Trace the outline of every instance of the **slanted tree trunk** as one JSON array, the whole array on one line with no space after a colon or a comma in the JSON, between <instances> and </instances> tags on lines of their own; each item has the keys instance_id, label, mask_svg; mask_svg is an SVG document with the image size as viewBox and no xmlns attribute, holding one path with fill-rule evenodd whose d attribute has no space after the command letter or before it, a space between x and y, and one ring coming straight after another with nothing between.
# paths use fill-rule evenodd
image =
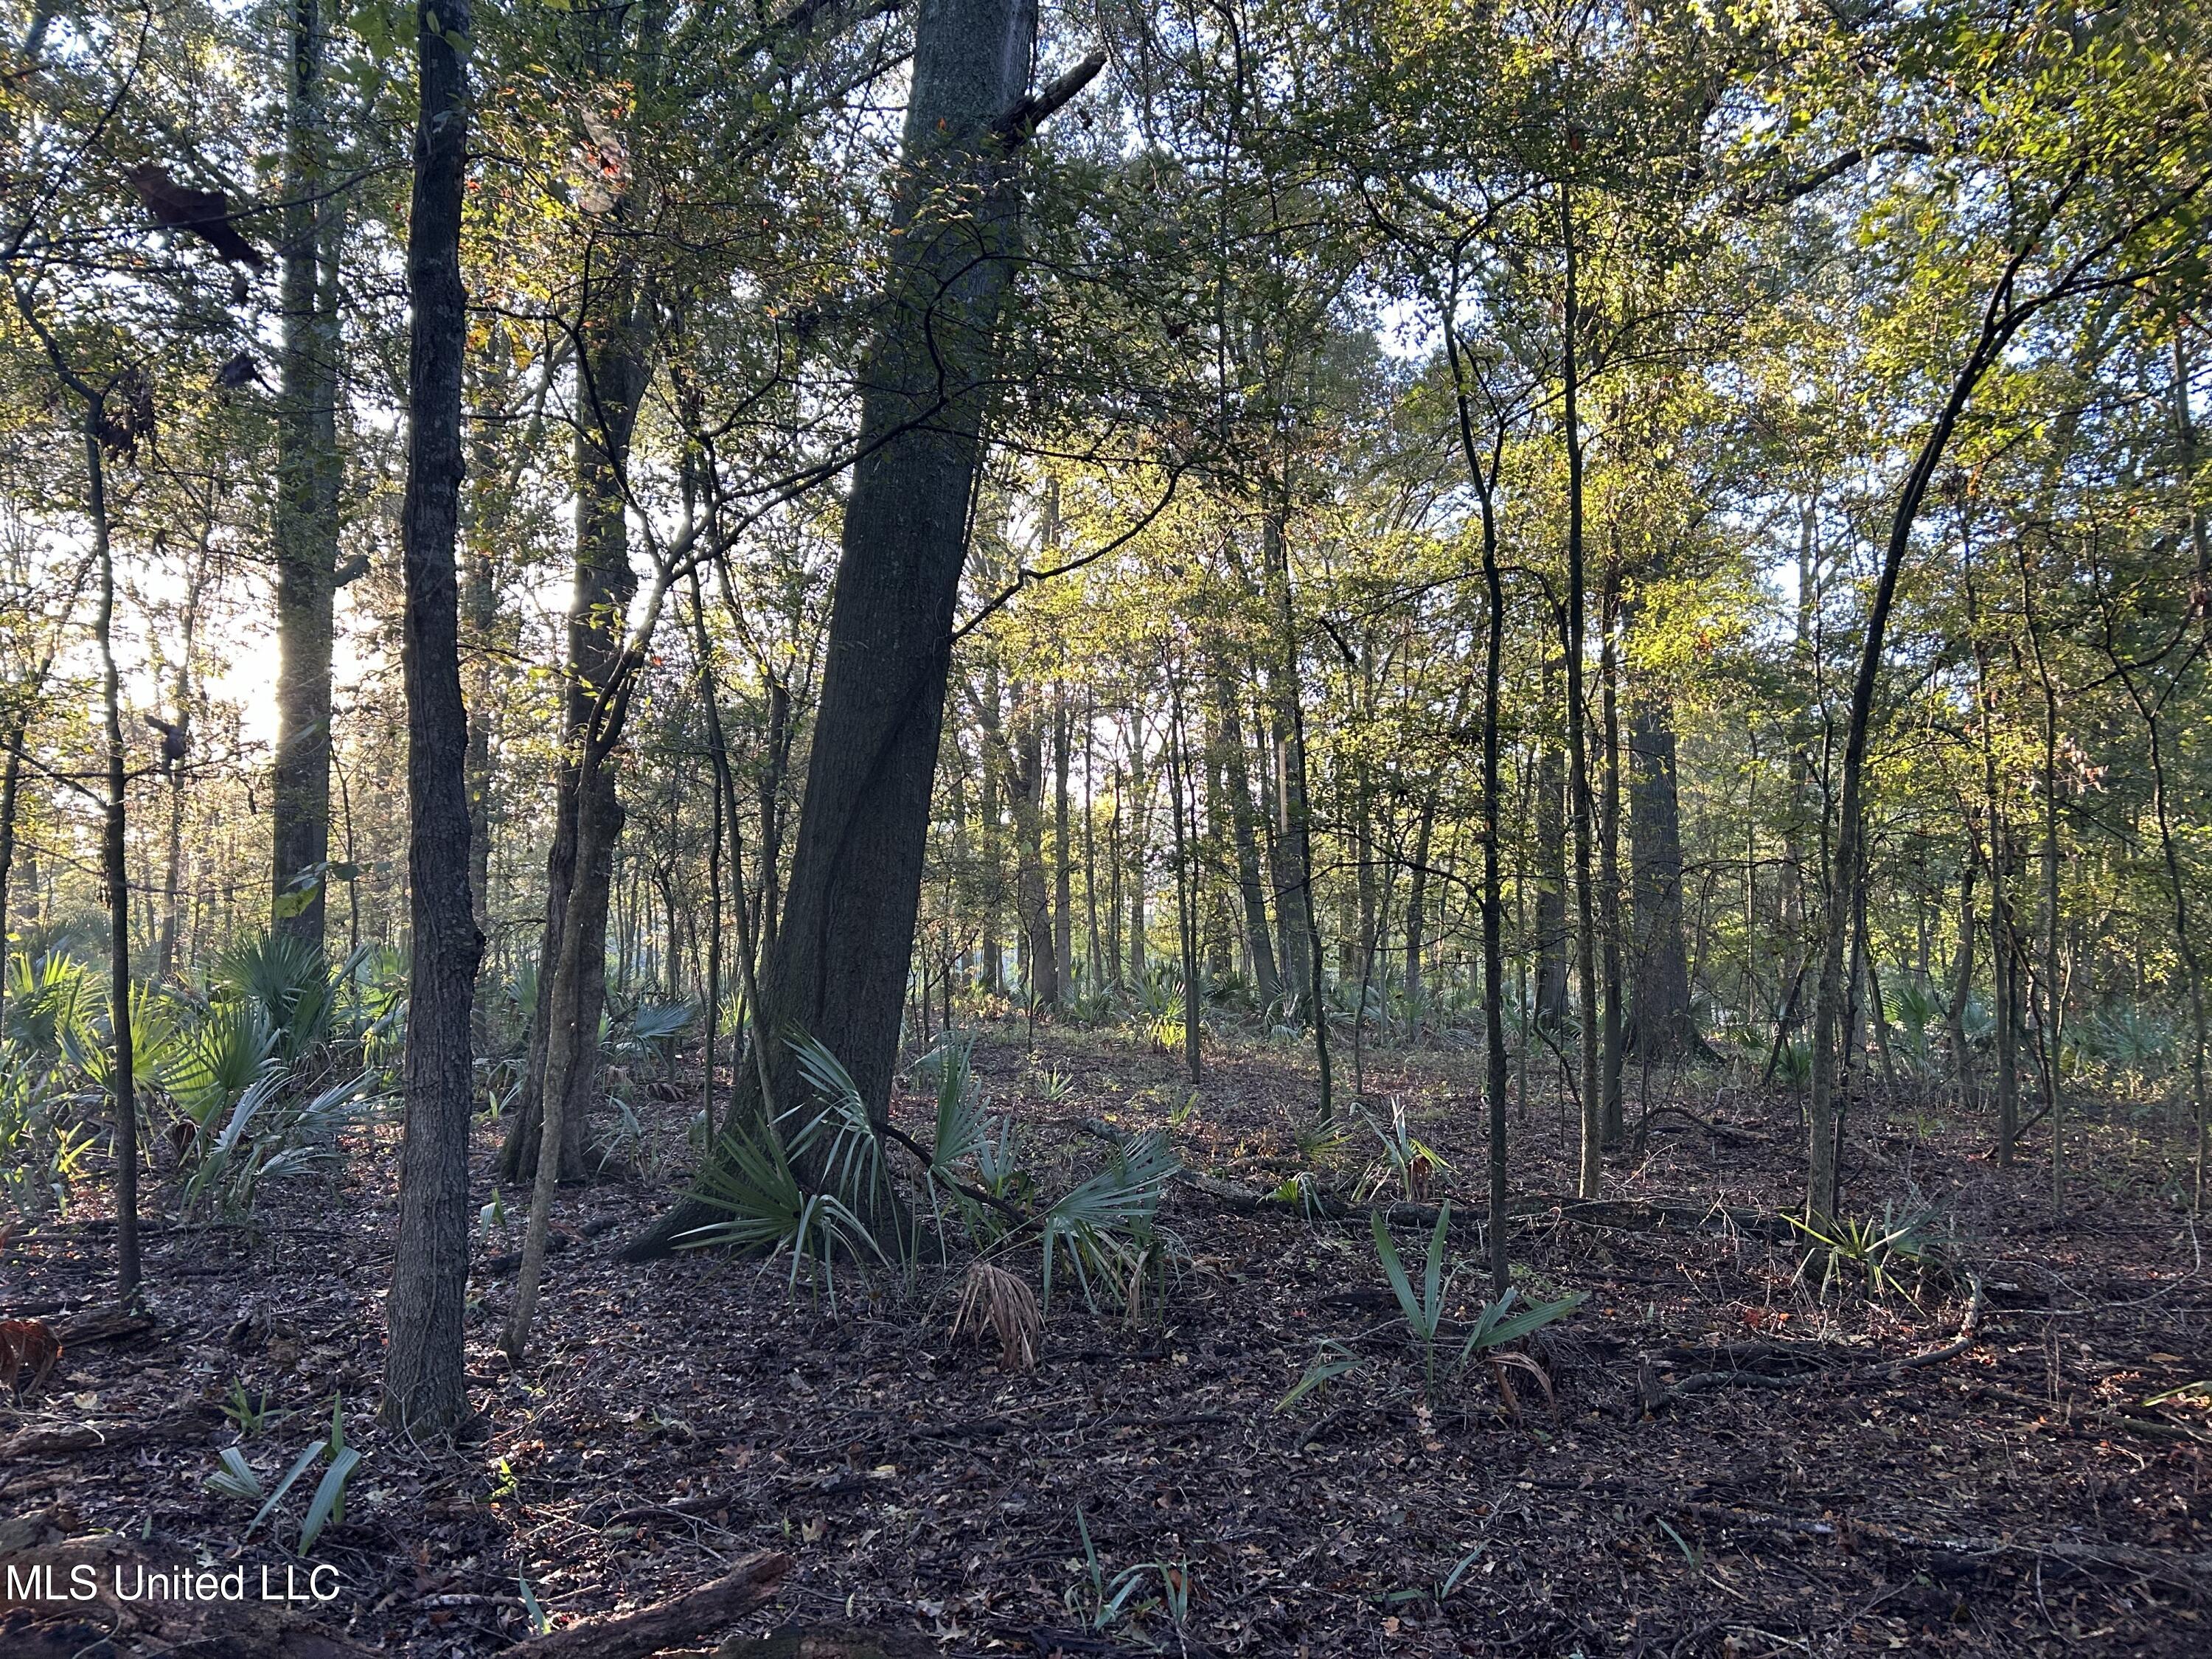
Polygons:
<instances>
[{"instance_id":1,"label":"slanted tree trunk","mask_svg":"<svg viewBox=\"0 0 2212 1659\"><path fill-rule=\"evenodd\" d=\"M337 442L340 349L335 259L325 257L340 212L324 193L329 169L322 85L326 33L319 0L285 0L289 63L285 122L283 245L280 252L283 313L274 530L279 665L276 693L276 728L271 791L273 929L319 946L324 939L329 849L332 640L342 466Z\"/></svg>"},{"instance_id":2,"label":"slanted tree trunk","mask_svg":"<svg viewBox=\"0 0 2212 1659\"><path fill-rule=\"evenodd\" d=\"M1505 620L1495 500L1508 428L1502 417L1492 426L1486 458L1477 445L1466 367L1455 319L1456 293L1442 307L1448 359L1453 377L1458 437L1480 508L1486 612L1480 747L1480 830L1483 854L1480 893L1486 1059L1485 1077L1489 1216L1487 1262L1493 1297L1504 1297L1510 1281L1503 1220L1508 1211L1507 1113L1508 1066L1504 1021L1504 961L1499 783L1502 656ZM1424 817L1424 846L1433 800Z\"/></svg>"},{"instance_id":3,"label":"slanted tree trunk","mask_svg":"<svg viewBox=\"0 0 2212 1659\"><path fill-rule=\"evenodd\" d=\"M863 366L860 451L847 503L825 665L782 925L757 991L763 1075L740 1081L730 1120L749 1125L803 1095L788 1038L805 1032L836 1055L878 1121L886 1110L908 978L957 596L986 404L1000 362L999 329L1019 240L1014 148L1103 66L1097 55L1030 99L1024 96L1037 26L1034 0L933 0L919 12L883 317ZM702 1212L686 1203L630 1247L633 1256L662 1253Z\"/></svg>"},{"instance_id":4,"label":"slanted tree trunk","mask_svg":"<svg viewBox=\"0 0 2212 1659\"><path fill-rule=\"evenodd\" d=\"M12 902L11 883L16 858L18 812L22 759L21 750L28 728L28 710L17 712L0 735L7 750L0 764L0 957L3 957ZM0 960L0 1036L5 1035L5 962Z\"/></svg>"},{"instance_id":5,"label":"slanted tree trunk","mask_svg":"<svg viewBox=\"0 0 2212 1659\"><path fill-rule=\"evenodd\" d=\"M1676 738L1668 701L1656 691L1639 700L1632 714L1629 740L1631 878L1635 988L1633 1006L1634 1047L1644 1060L1664 1059L1702 1046L1693 1016L1688 963L1682 927L1682 854L1676 767Z\"/></svg>"},{"instance_id":6,"label":"slanted tree trunk","mask_svg":"<svg viewBox=\"0 0 2212 1659\"><path fill-rule=\"evenodd\" d=\"M641 307L629 273L618 270L587 310L580 357L590 394L580 413L575 443L577 562L568 623L564 749L556 798L555 835L548 861L548 908L539 963L538 1007L524 1088L501 1153L501 1173L509 1180L534 1176L547 1097L556 1076L566 1091L560 1117L559 1179L571 1182L585 1179L589 1093L597 1073L613 860L625 817L617 793L615 755L620 731L605 733L608 754L587 762L591 729L616 689L611 684L636 580L629 556L626 477L631 439L651 370ZM581 928L572 950L567 933Z\"/></svg>"},{"instance_id":7,"label":"slanted tree trunk","mask_svg":"<svg viewBox=\"0 0 2212 1659\"><path fill-rule=\"evenodd\" d=\"M1984 310L1977 341L1952 382L1947 400L1920 444L1899 495L1868 616L1845 728L1840 772L1837 831L1816 1000L1808 1106L1808 1221L1820 1229L1831 1224L1836 1200L1838 1161L1836 1102L1838 1067L1838 1042L1849 991L1844 964L1864 860L1863 772L1875 693L1885 651L1888 617L1915 523L1948 444L1983 375L2000 359L2014 335L2051 296L2024 305L2015 303L2013 283L2025 246L2016 256ZM2001 860L1992 864L1992 887L2002 902L2005 874ZM1999 847L2003 843L2000 827L1991 825ZM1996 963L2001 980L2006 963Z\"/></svg>"},{"instance_id":8,"label":"slanted tree trunk","mask_svg":"<svg viewBox=\"0 0 2212 1659\"><path fill-rule=\"evenodd\" d=\"M412 935L398 1239L386 1311L389 1334L381 1419L393 1429L435 1431L456 1424L467 1412L461 1344L470 1227L468 1137L472 1092L471 1002L482 945L471 909L465 714L460 684L455 555L463 465L461 382L467 318L459 258L469 104L464 54L472 22L466 0L417 0L419 95L407 262L411 311L408 390L409 445L401 530L406 600L403 661L409 732L410 877Z\"/></svg>"}]
</instances>

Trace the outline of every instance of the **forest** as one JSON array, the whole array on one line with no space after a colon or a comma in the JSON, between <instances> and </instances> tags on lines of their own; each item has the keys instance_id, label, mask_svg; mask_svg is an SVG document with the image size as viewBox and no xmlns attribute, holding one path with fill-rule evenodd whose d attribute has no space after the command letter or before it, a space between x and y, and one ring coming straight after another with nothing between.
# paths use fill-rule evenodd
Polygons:
<instances>
[{"instance_id":1,"label":"forest","mask_svg":"<svg viewBox=\"0 0 2212 1659\"><path fill-rule=\"evenodd\" d=\"M1506 1656L2200 1655L2212 1649L2212 1278L2205 1265L2212 803L2212 15L2172 0L11 0L0 31L0 1659L520 1659Z\"/></svg>"}]
</instances>

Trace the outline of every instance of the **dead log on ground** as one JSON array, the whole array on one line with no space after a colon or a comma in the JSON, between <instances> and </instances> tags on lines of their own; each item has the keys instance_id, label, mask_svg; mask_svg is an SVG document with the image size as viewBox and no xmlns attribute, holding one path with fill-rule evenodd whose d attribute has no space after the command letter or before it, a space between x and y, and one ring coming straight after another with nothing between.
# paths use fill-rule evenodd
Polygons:
<instances>
[{"instance_id":1,"label":"dead log on ground","mask_svg":"<svg viewBox=\"0 0 2212 1659\"><path fill-rule=\"evenodd\" d=\"M501 1650L497 1659L640 1659L727 1625L770 1597L776 1583L793 1565L793 1559L787 1553L769 1553L749 1557L721 1579L666 1601L615 1617L594 1620L519 1643Z\"/></svg>"}]
</instances>

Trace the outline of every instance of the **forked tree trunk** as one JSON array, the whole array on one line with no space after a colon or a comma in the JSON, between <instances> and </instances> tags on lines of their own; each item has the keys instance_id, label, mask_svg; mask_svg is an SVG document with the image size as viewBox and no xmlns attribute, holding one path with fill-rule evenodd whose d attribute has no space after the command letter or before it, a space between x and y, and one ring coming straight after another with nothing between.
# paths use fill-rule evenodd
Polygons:
<instances>
[{"instance_id":1,"label":"forked tree trunk","mask_svg":"<svg viewBox=\"0 0 2212 1659\"><path fill-rule=\"evenodd\" d=\"M469 1245L469 1134L472 1089L471 1006L483 941L473 923L469 883L470 813L465 769L468 725L460 686L455 555L462 471L461 383L467 314L459 260L469 102L463 54L471 26L467 0L417 0L417 61L420 93L407 259L411 311L408 389L409 446L401 528L405 593L404 678L409 722L410 876L412 933L398 1241L386 1309L389 1332L381 1419L392 1428L437 1430L466 1414L461 1334Z\"/></svg>"},{"instance_id":2,"label":"forked tree trunk","mask_svg":"<svg viewBox=\"0 0 2212 1659\"><path fill-rule=\"evenodd\" d=\"M791 1038L810 1035L839 1059L878 1119L886 1111L909 971L957 603L987 399L1000 360L1000 324L1019 240L1013 150L1042 118L1097 72L1097 57L1030 100L1024 98L1037 24L1034 0L925 0L918 19L884 315L862 370L860 453L848 498L825 666L782 926L759 985L760 1074L740 1080L728 1121L750 1126L802 1098ZM633 1256L662 1253L708 1212L687 1201L629 1248Z\"/></svg>"}]
</instances>

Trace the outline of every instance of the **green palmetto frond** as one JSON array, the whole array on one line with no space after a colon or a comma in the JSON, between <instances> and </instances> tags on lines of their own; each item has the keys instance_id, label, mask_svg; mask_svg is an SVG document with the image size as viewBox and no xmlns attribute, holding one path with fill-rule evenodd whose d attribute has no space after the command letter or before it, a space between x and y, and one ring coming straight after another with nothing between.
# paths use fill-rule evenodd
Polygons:
<instances>
[{"instance_id":1,"label":"green palmetto frond","mask_svg":"<svg viewBox=\"0 0 2212 1659\"><path fill-rule=\"evenodd\" d=\"M1061 1197L1038 1220L1042 1242L1042 1302L1048 1311L1056 1259L1064 1250L1089 1302L1093 1300L1092 1277L1099 1273L1114 1280L1124 1279L1140 1248L1138 1240L1149 1238L1165 1186L1182 1168L1180 1158L1160 1130L1142 1131L1116 1148L1107 1167Z\"/></svg>"}]
</instances>

